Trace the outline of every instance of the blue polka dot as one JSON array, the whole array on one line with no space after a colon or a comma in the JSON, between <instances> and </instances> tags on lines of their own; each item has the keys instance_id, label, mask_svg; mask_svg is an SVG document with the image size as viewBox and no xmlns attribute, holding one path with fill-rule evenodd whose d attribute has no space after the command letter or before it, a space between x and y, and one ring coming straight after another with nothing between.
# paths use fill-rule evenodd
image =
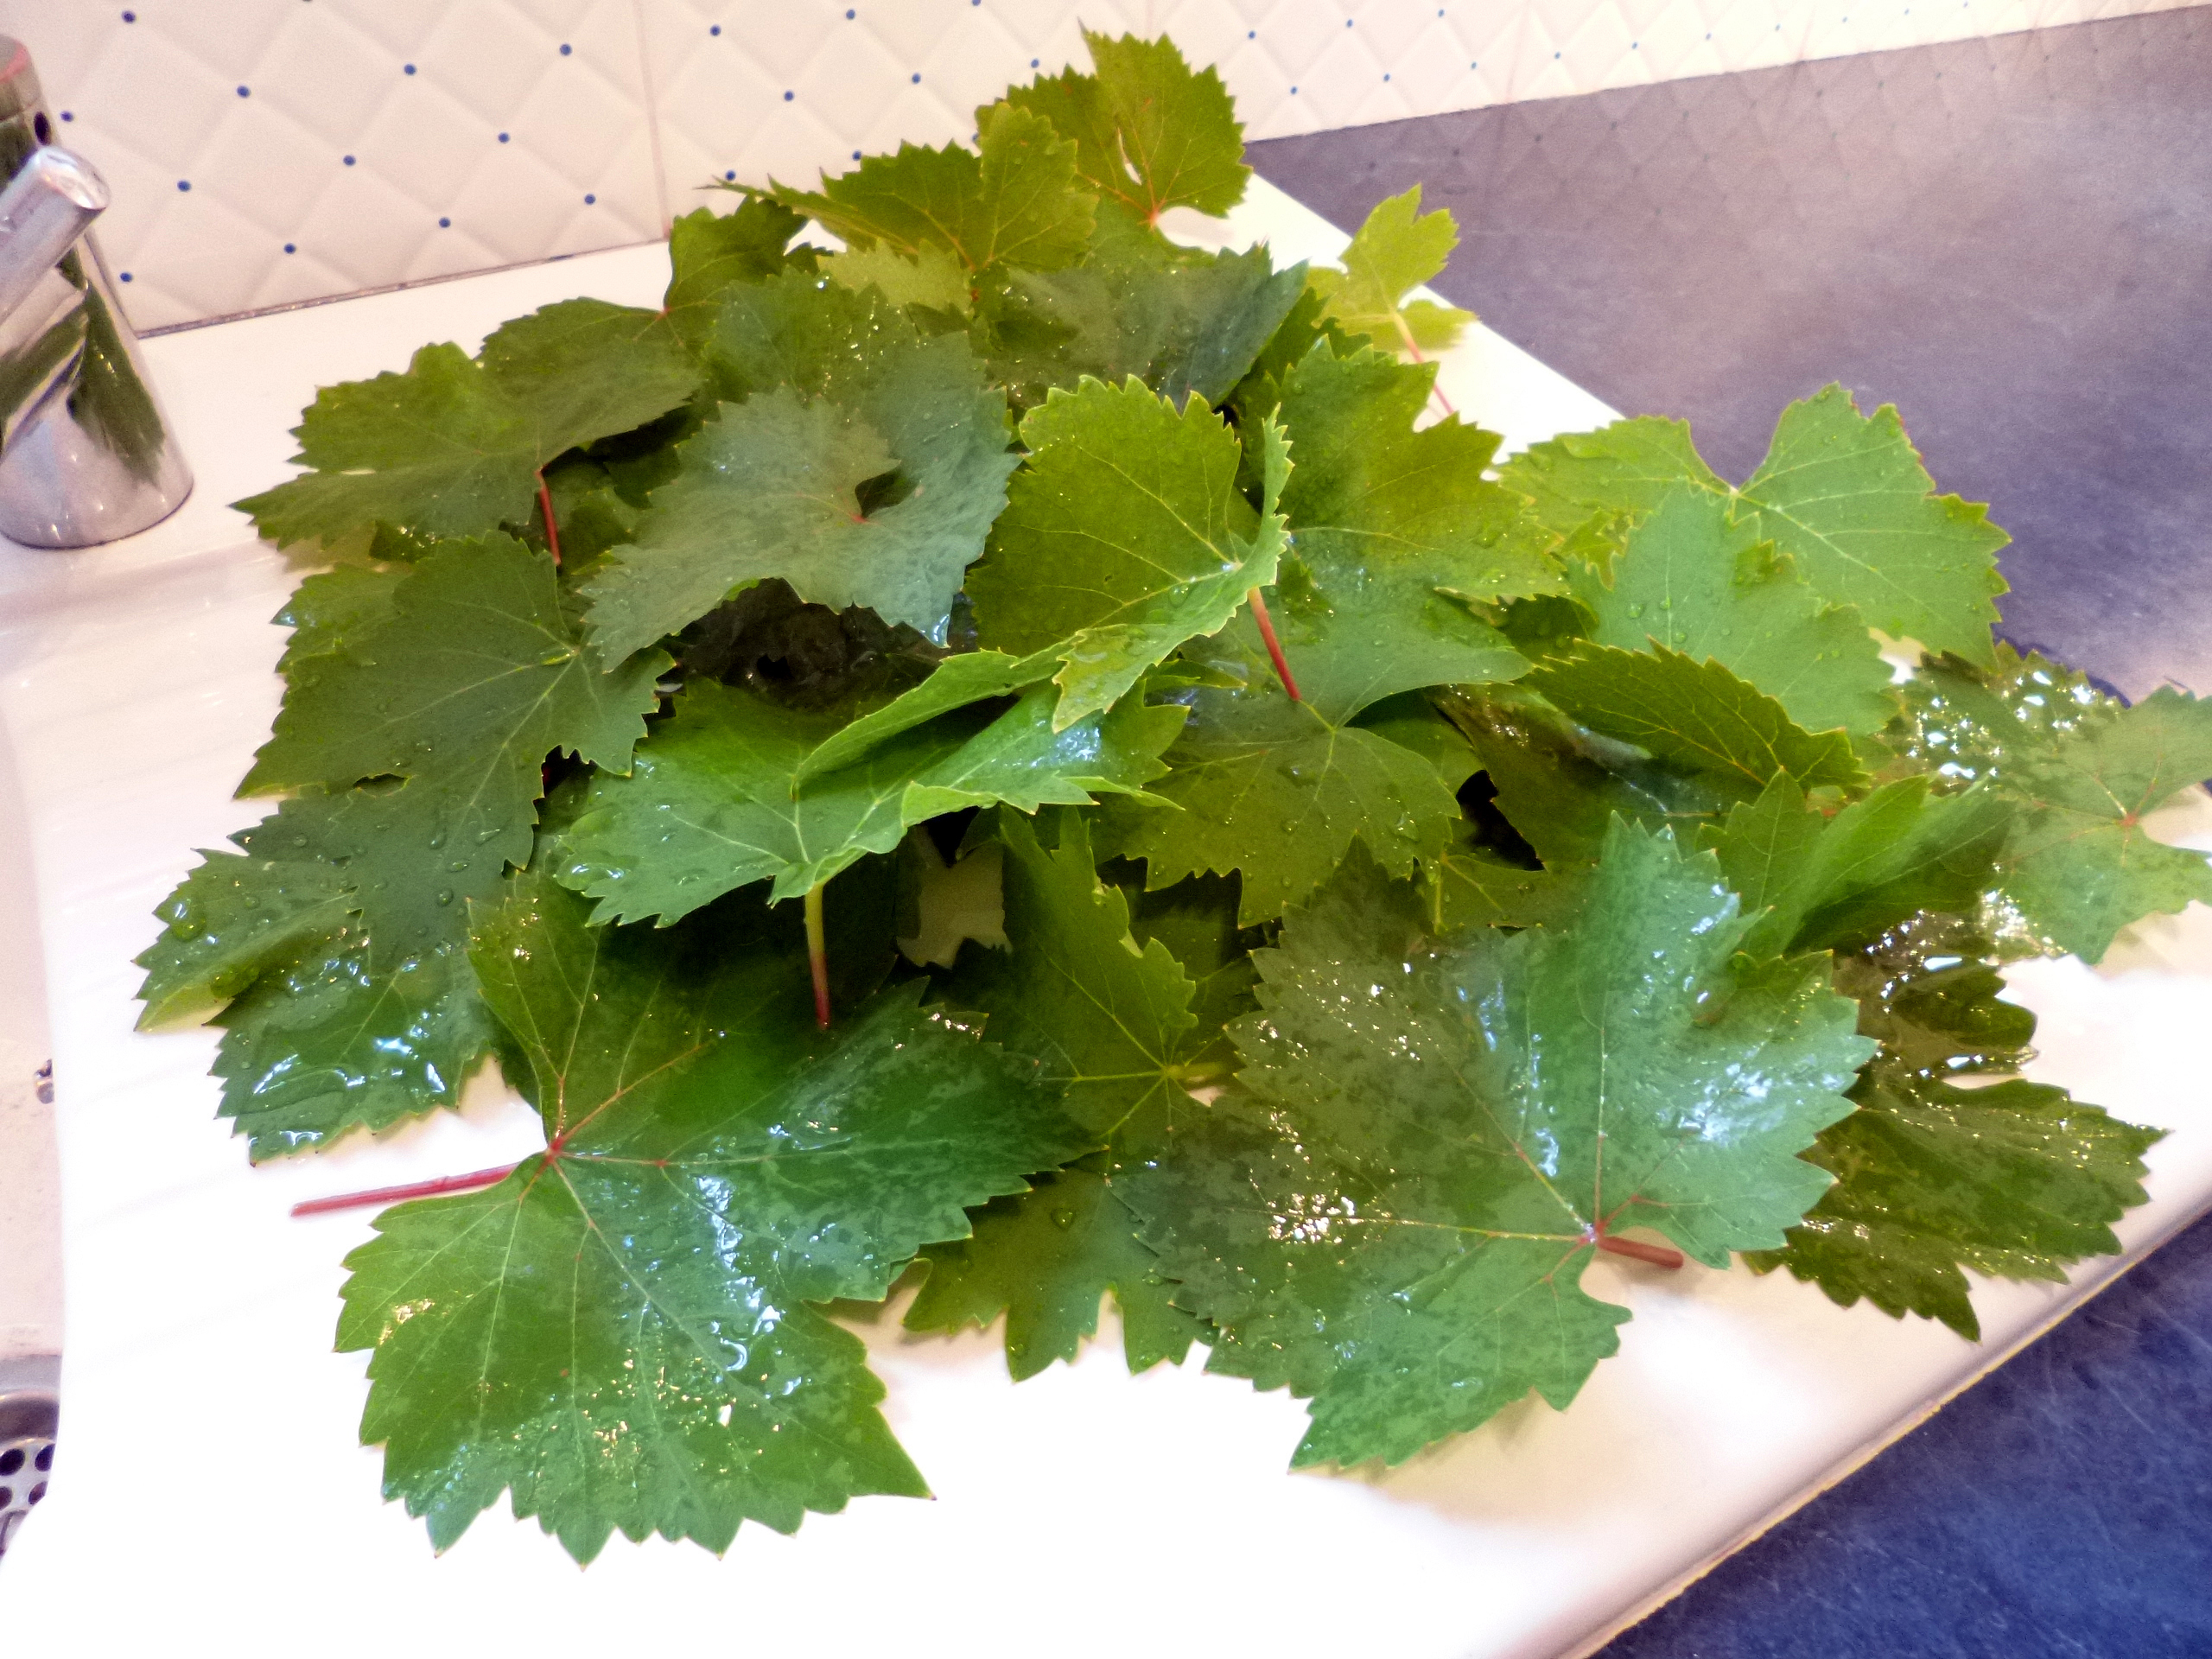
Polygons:
<instances>
[{"instance_id":1,"label":"blue polka dot","mask_svg":"<svg viewBox=\"0 0 2212 1659\"><path fill-rule=\"evenodd\" d=\"M177 183L177 188L180 192L188 192L191 188L190 181L187 180L180 180Z\"/></svg>"},{"instance_id":2,"label":"blue polka dot","mask_svg":"<svg viewBox=\"0 0 2212 1659\"><path fill-rule=\"evenodd\" d=\"M560 48L560 54L565 56L572 54L572 46L568 43L563 43Z\"/></svg>"},{"instance_id":3,"label":"blue polka dot","mask_svg":"<svg viewBox=\"0 0 2212 1659\"><path fill-rule=\"evenodd\" d=\"M784 101L790 102L794 100L795 95L791 90L787 90L783 93Z\"/></svg>"},{"instance_id":4,"label":"blue polka dot","mask_svg":"<svg viewBox=\"0 0 2212 1659\"><path fill-rule=\"evenodd\" d=\"M725 180L728 181L734 181L735 177L734 170L729 170L725 173Z\"/></svg>"},{"instance_id":5,"label":"blue polka dot","mask_svg":"<svg viewBox=\"0 0 2212 1659\"><path fill-rule=\"evenodd\" d=\"M1635 41L1631 41L1631 50L1639 49L1640 42Z\"/></svg>"},{"instance_id":6,"label":"blue polka dot","mask_svg":"<svg viewBox=\"0 0 2212 1659\"><path fill-rule=\"evenodd\" d=\"M1389 82L1391 79L1391 75L1387 72L1382 78L1385 82Z\"/></svg>"},{"instance_id":7,"label":"blue polka dot","mask_svg":"<svg viewBox=\"0 0 2212 1659\"><path fill-rule=\"evenodd\" d=\"M1290 87L1289 91L1292 95L1296 95L1300 89L1294 85Z\"/></svg>"},{"instance_id":8,"label":"blue polka dot","mask_svg":"<svg viewBox=\"0 0 2212 1659\"><path fill-rule=\"evenodd\" d=\"M348 167L356 166L356 157L352 155L343 156L343 164Z\"/></svg>"},{"instance_id":9,"label":"blue polka dot","mask_svg":"<svg viewBox=\"0 0 2212 1659\"><path fill-rule=\"evenodd\" d=\"M507 144L511 140L511 135L505 132L502 132L498 135L498 142Z\"/></svg>"},{"instance_id":10,"label":"blue polka dot","mask_svg":"<svg viewBox=\"0 0 2212 1659\"><path fill-rule=\"evenodd\" d=\"M845 14L846 19L849 21L853 20L856 17L856 14L855 10L849 9Z\"/></svg>"},{"instance_id":11,"label":"blue polka dot","mask_svg":"<svg viewBox=\"0 0 2212 1659\"><path fill-rule=\"evenodd\" d=\"M289 242L283 245L283 251L289 255L297 252L296 245Z\"/></svg>"},{"instance_id":12,"label":"blue polka dot","mask_svg":"<svg viewBox=\"0 0 2212 1659\"><path fill-rule=\"evenodd\" d=\"M250 96L250 88L242 85L236 88L236 95L243 99Z\"/></svg>"},{"instance_id":13,"label":"blue polka dot","mask_svg":"<svg viewBox=\"0 0 2212 1659\"><path fill-rule=\"evenodd\" d=\"M912 82L915 84L918 84L922 79L921 75L918 71L912 74L911 79Z\"/></svg>"},{"instance_id":14,"label":"blue polka dot","mask_svg":"<svg viewBox=\"0 0 2212 1659\"><path fill-rule=\"evenodd\" d=\"M1248 39L1256 39L1256 29L1252 30L1248 30Z\"/></svg>"},{"instance_id":15,"label":"blue polka dot","mask_svg":"<svg viewBox=\"0 0 2212 1659\"><path fill-rule=\"evenodd\" d=\"M1033 68L1039 67L1041 60L1033 57L1030 67Z\"/></svg>"},{"instance_id":16,"label":"blue polka dot","mask_svg":"<svg viewBox=\"0 0 2212 1659\"><path fill-rule=\"evenodd\" d=\"M709 35L719 36L721 31L720 24L710 25Z\"/></svg>"},{"instance_id":17,"label":"blue polka dot","mask_svg":"<svg viewBox=\"0 0 2212 1659\"><path fill-rule=\"evenodd\" d=\"M137 14L128 10L121 13L122 21L127 23L134 23L137 20Z\"/></svg>"},{"instance_id":18,"label":"blue polka dot","mask_svg":"<svg viewBox=\"0 0 2212 1659\"><path fill-rule=\"evenodd\" d=\"M595 194L588 193L584 197L585 205L594 205L596 200Z\"/></svg>"},{"instance_id":19,"label":"blue polka dot","mask_svg":"<svg viewBox=\"0 0 2212 1659\"><path fill-rule=\"evenodd\" d=\"M119 279L124 283L130 283L134 280L133 274L126 270L119 273Z\"/></svg>"},{"instance_id":20,"label":"blue polka dot","mask_svg":"<svg viewBox=\"0 0 2212 1659\"><path fill-rule=\"evenodd\" d=\"M1348 18L1345 22L1345 28L1350 29L1353 27L1353 20Z\"/></svg>"},{"instance_id":21,"label":"blue polka dot","mask_svg":"<svg viewBox=\"0 0 2212 1659\"><path fill-rule=\"evenodd\" d=\"M416 66L411 63L404 65L404 73L410 77L417 73Z\"/></svg>"},{"instance_id":22,"label":"blue polka dot","mask_svg":"<svg viewBox=\"0 0 2212 1659\"><path fill-rule=\"evenodd\" d=\"M854 150L851 158L856 162L862 160L862 152L859 150Z\"/></svg>"},{"instance_id":23,"label":"blue polka dot","mask_svg":"<svg viewBox=\"0 0 2212 1659\"><path fill-rule=\"evenodd\" d=\"M448 217L441 217L438 222L440 228L449 228L451 222Z\"/></svg>"},{"instance_id":24,"label":"blue polka dot","mask_svg":"<svg viewBox=\"0 0 2212 1659\"><path fill-rule=\"evenodd\" d=\"M67 110L60 111L60 118L64 122L73 122L73 113Z\"/></svg>"}]
</instances>

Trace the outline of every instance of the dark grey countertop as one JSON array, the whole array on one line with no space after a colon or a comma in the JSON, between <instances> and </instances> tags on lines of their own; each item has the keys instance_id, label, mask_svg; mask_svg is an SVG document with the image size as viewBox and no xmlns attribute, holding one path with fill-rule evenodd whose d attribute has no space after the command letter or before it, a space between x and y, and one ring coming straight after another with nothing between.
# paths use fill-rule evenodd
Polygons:
<instances>
[{"instance_id":1,"label":"dark grey countertop","mask_svg":"<svg viewBox=\"0 0 2212 1659\"><path fill-rule=\"evenodd\" d=\"M1260 172L1343 226L1415 182L1459 217L1464 240L1438 289L1622 410L1686 415L1719 471L1747 476L1784 404L1840 379L1866 405L1896 403L1941 487L1982 501L2012 533L2002 629L2139 696L2167 678L2212 695L2212 9L2199 8L1278 140L1253 146ZM1607 1659L2212 1655L2212 1221L2204 1222L1890 1451L1607 1648Z\"/></svg>"}]
</instances>

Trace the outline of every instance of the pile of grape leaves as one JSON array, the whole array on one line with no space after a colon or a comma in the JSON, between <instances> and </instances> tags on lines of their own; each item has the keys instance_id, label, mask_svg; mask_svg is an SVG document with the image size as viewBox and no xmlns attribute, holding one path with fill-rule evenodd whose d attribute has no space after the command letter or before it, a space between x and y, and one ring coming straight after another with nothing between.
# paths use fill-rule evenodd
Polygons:
<instances>
[{"instance_id":1,"label":"pile of grape leaves","mask_svg":"<svg viewBox=\"0 0 2212 1659\"><path fill-rule=\"evenodd\" d=\"M298 429L300 474L242 505L270 540L320 549L285 612L284 704L241 790L275 810L190 871L143 962L147 1025L214 1018L224 1114L263 1160L447 1107L489 1059L543 1116L547 1147L490 1185L391 1206L348 1263L339 1346L371 1351L364 1440L385 1446L385 1486L447 1546L504 1492L584 1561L617 1529L727 1548L747 1518L785 1531L856 1496L926 1491L877 1409L885 1392L831 1307L919 1281L906 1324L942 1332L1000 1319L1017 1377L1074 1356L1111 1296L1131 1369L1185 1358L1311 1402L1300 1465L1399 1461L1529 1393L1567 1407L1630 1315L1580 1287L1593 1252L1773 1269L1975 1336L1966 1272L2047 1281L2114 1243L2154 1135L2018 1073L2034 1020L2000 997L2003 962L2043 951L2098 959L2127 924L2212 895L2207 859L2152 838L2145 815L2212 772L2212 711L2171 688L2133 705L1993 636L2004 532L1929 480L1892 408L1865 415L1836 387L1783 411L1765 463L1739 486L1710 470L1680 422L1643 416L1516 454L1437 405L1431 354L1467 319L1407 295L1442 267L1455 231L1412 194L1382 204L1332 271L1171 243L1163 212L1226 213L1249 177L1229 97L1166 41L1090 37L1095 70L1046 75L976 112L975 143L873 156L810 192L768 182L677 221L661 310L572 300L318 397Z\"/></svg>"}]
</instances>

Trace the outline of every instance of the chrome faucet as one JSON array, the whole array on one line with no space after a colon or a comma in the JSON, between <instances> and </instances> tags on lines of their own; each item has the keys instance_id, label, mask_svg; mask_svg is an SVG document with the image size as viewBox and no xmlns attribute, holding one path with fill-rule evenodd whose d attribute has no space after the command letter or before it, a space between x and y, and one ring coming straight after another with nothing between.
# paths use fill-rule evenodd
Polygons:
<instances>
[{"instance_id":1,"label":"chrome faucet","mask_svg":"<svg viewBox=\"0 0 2212 1659\"><path fill-rule=\"evenodd\" d=\"M111 541L147 528L173 512L191 491L192 478L149 385L136 340L87 226L108 204L108 188L88 162L49 143L51 128L25 48L0 35L0 536L29 546L72 549Z\"/></svg>"}]
</instances>

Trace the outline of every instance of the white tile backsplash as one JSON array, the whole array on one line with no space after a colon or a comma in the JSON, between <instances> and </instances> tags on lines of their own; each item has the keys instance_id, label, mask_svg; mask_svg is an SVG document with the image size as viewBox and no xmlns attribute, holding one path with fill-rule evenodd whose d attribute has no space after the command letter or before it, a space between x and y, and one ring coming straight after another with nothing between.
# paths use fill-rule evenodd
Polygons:
<instances>
[{"instance_id":1,"label":"white tile backsplash","mask_svg":"<svg viewBox=\"0 0 2212 1659\"><path fill-rule=\"evenodd\" d=\"M1171 33L1194 60L1217 64L1255 138L2158 10L2184 0L0 0L0 29L29 45L65 142L90 155L116 188L100 236L141 329L652 238L714 179L811 181L862 151L968 137L975 105L1033 71L1084 60L1080 28Z\"/></svg>"}]
</instances>

